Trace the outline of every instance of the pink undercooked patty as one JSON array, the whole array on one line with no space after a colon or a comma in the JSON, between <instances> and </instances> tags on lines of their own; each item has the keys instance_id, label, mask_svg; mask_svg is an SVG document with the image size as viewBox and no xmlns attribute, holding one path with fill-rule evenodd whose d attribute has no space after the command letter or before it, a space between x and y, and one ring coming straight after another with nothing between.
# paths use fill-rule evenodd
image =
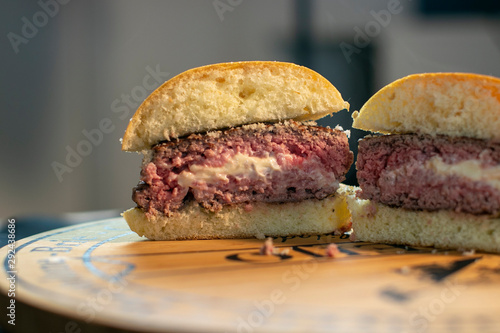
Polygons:
<instances>
[{"instance_id":1,"label":"pink undercooked patty","mask_svg":"<svg viewBox=\"0 0 500 333\"><path fill-rule=\"evenodd\" d=\"M407 134L403 135L388 135L368 137L359 142L358 153L356 165L358 182L362 190L359 196L364 199L370 199L390 206L401 207L416 210L447 210L475 214L500 214L500 191L487 182L479 180L475 181L461 175L448 175L438 174L431 168L424 168L425 162L434 157L439 156L444 163L451 165L461 162L471 160L479 161L482 168L500 167L500 142L495 142L470 138Z\"/></svg>"},{"instance_id":2,"label":"pink undercooked patty","mask_svg":"<svg viewBox=\"0 0 500 333\"><path fill-rule=\"evenodd\" d=\"M260 201L267 202L291 202L314 198L322 199L335 193L353 161L353 154L349 149L347 135L342 131L322 127L300 124L290 121L285 123L249 125L205 134L194 134L176 141L160 143L152 148L153 152L151 159L143 163L140 183L133 189L133 201L148 214L163 214L168 215L179 209L189 200L195 200L205 208L215 212L220 210L225 205ZM194 166L209 167L223 167L232 161L236 155L257 158L273 158L279 167L267 170L264 176L255 177L255 171L248 170L249 178L244 174L223 176L216 179L195 181L187 186L179 184L179 175L184 171L183 176Z\"/></svg>"}]
</instances>

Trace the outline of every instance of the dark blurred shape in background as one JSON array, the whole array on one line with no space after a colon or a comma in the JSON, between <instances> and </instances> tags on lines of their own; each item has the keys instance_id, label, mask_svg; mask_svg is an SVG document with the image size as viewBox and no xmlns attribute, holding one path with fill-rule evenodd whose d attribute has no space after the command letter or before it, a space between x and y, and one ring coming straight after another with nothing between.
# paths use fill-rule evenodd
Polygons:
<instances>
[{"instance_id":1,"label":"dark blurred shape in background","mask_svg":"<svg viewBox=\"0 0 500 333\"><path fill-rule=\"evenodd\" d=\"M318 39L315 35L313 29L314 16L315 11L313 7L316 2L305 0L295 0L294 6L295 14L295 32L290 51L294 56L294 62L310 68L320 73L334 85L349 102L351 111L358 110L374 91L374 72L373 63L375 50L372 43L368 43L356 53L356 57L352 57L346 67L346 58L342 50L339 46L343 36L337 36L324 40ZM350 147L356 157L357 153L357 141L367 133L351 128L352 120L350 112L342 111L330 117L326 117L318 121L319 125L334 127L338 125L351 131L350 142ZM351 185L357 185L354 166L346 176L344 183Z\"/></svg>"},{"instance_id":2,"label":"dark blurred shape in background","mask_svg":"<svg viewBox=\"0 0 500 333\"><path fill-rule=\"evenodd\" d=\"M419 11L426 15L472 15L476 14L487 15L498 15L500 12L500 2L496 0L476 0L472 1L468 0L442 0L438 1L432 0L420 0L419 5Z\"/></svg>"}]
</instances>

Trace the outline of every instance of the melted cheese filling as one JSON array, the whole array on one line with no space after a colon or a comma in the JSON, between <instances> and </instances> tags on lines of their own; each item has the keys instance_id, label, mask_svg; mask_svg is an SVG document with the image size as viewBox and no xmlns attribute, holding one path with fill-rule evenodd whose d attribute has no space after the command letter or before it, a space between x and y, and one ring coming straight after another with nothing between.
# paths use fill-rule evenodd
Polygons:
<instances>
[{"instance_id":1,"label":"melted cheese filling","mask_svg":"<svg viewBox=\"0 0 500 333\"><path fill-rule=\"evenodd\" d=\"M265 179L272 171L280 171L281 169L275 156L261 157L253 157L238 153L231 158L226 164L220 167L210 167L199 165L193 165L189 167L189 171L183 171L178 176L178 182L180 186L187 187L191 186L195 182L203 181L208 184L212 184L221 181L229 181L227 176L242 176L254 179Z\"/></svg>"},{"instance_id":2,"label":"melted cheese filling","mask_svg":"<svg viewBox=\"0 0 500 333\"><path fill-rule=\"evenodd\" d=\"M480 160L468 160L453 164L448 164L443 161L441 157L437 156L431 158L425 163L425 167L432 170L438 174L445 176L458 176L466 178L472 181L480 181L488 184L500 190L500 166L482 166Z\"/></svg>"}]
</instances>

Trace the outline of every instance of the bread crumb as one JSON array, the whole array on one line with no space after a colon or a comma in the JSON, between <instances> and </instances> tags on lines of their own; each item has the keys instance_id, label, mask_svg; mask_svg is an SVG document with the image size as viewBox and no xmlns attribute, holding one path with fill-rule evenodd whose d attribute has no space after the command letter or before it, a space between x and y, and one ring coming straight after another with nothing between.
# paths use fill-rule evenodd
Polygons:
<instances>
[{"instance_id":1,"label":"bread crumb","mask_svg":"<svg viewBox=\"0 0 500 333\"><path fill-rule=\"evenodd\" d=\"M340 254L340 250L339 250L337 245L333 243L331 243L327 245L326 250L325 252L327 257L332 258L336 258Z\"/></svg>"},{"instance_id":2,"label":"bread crumb","mask_svg":"<svg viewBox=\"0 0 500 333\"><path fill-rule=\"evenodd\" d=\"M469 250L464 250L462 253L463 256L471 256L475 254L475 250L473 249Z\"/></svg>"},{"instance_id":3,"label":"bread crumb","mask_svg":"<svg viewBox=\"0 0 500 333\"><path fill-rule=\"evenodd\" d=\"M260 255L273 255L275 250L274 247L273 243L273 239L270 237L268 237L265 241L263 245L261 246L260 251L259 250Z\"/></svg>"},{"instance_id":4,"label":"bread crumb","mask_svg":"<svg viewBox=\"0 0 500 333\"><path fill-rule=\"evenodd\" d=\"M283 249L279 254L282 255L288 255L290 253L290 249L288 248Z\"/></svg>"}]
</instances>

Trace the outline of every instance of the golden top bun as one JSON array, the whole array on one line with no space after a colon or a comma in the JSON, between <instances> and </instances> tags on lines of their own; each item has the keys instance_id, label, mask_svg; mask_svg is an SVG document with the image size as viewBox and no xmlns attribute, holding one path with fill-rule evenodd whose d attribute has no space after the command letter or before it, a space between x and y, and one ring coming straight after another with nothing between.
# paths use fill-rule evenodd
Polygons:
<instances>
[{"instance_id":1,"label":"golden top bun","mask_svg":"<svg viewBox=\"0 0 500 333\"><path fill-rule=\"evenodd\" d=\"M353 113L353 127L364 130L383 133L421 133L434 135L439 134L454 136L462 136L486 139L500 139L500 79L492 76L464 73L425 73L410 75L395 81L384 87L369 99L360 110Z\"/></svg>"},{"instance_id":2,"label":"golden top bun","mask_svg":"<svg viewBox=\"0 0 500 333\"><path fill-rule=\"evenodd\" d=\"M122 151L142 151L161 141L174 139L189 134L259 122L274 122L287 119L301 120L314 120L349 107L348 103L344 101L336 88L327 80L316 72L304 67L289 63L262 61L239 62L215 64L192 69L182 73L167 81L152 93L140 106L129 123L122 142Z\"/></svg>"}]
</instances>

